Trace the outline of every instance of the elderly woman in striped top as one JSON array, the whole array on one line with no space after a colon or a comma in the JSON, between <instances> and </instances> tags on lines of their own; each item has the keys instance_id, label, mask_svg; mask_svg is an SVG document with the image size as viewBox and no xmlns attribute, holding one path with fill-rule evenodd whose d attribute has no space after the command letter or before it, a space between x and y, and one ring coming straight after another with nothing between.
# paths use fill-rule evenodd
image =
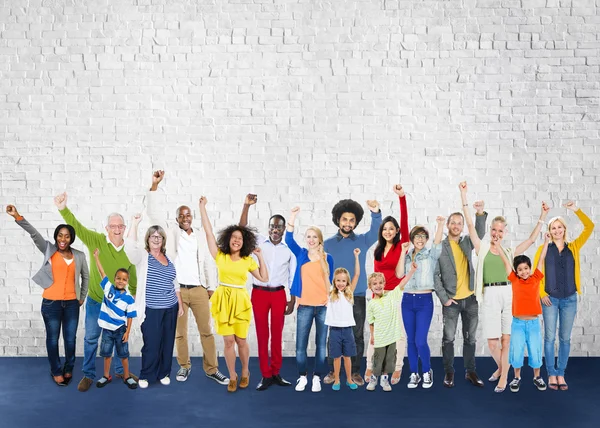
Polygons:
<instances>
[{"instance_id":1,"label":"elderly woman in striped top","mask_svg":"<svg viewBox=\"0 0 600 428\"><path fill-rule=\"evenodd\" d=\"M136 214L132 219L132 225L125 243L125 250L130 261L136 265L138 284L136 296L136 305L144 343L142 349L142 367L139 377L139 388L148 388L149 382L159 379L161 384L169 386L177 318L183 314L183 307L175 267L166 254L166 234L160 226L152 226L146 231L143 249L137 239L137 231L141 218L141 214Z\"/></svg>"}]
</instances>

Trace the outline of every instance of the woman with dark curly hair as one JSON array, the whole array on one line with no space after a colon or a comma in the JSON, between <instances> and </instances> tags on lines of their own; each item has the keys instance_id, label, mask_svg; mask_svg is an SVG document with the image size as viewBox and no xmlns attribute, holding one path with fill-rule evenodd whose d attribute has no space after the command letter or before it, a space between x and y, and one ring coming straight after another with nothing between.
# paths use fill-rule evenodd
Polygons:
<instances>
[{"instance_id":1,"label":"woman with dark curly hair","mask_svg":"<svg viewBox=\"0 0 600 428\"><path fill-rule=\"evenodd\" d=\"M237 344L242 366L241 378L239 382L239 388L248 388L250 373L248 368L250 351L246 339L251 319L252 307L250 297L246 289L247 273L249 272L258 280L262 282L268 282L268 271L260 249L256 244L255 231L251 228L236 225L232 225L220 231L216 240L206 209L207 197L201 196L199 203L202 225L206 235L209 250L216 263L219 277L219 285L211 298L211 313L214 319L218 334L223 335L224 345L224 353L229 374L228 392L236 392L238 385L238 377L235 371L236 357L234 345ZM260 267L251 256L252 253L257 255Z\"/></svg>"}]
</instances>

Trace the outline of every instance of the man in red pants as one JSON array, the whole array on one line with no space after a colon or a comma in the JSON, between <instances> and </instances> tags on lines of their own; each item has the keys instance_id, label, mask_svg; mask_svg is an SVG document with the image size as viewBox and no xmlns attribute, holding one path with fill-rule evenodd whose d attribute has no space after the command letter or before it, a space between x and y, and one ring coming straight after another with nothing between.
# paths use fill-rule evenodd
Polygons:
<instances>
[{"instance_id":1,"label":"man in red pants","mask_svg":"<svg viewBox=\"0 0 600 428\"><path fill-rule=\"evenodd\" d=\"M292 252L282 240L285 230L285 220L283 216L276 214L269 219L268 238L259 234L257 242L263 253L269 274L269 283L264 283L254 280L251 299L252 303L258 344L259 362L262 378L256 389L260 391L264 391L274 384L285 386L292 385L288 381L282 378L279 373L282 365L282 336L285 316L293 312L296 298L292 295L290 301L287 301L285 290L290 288L296 268L296 259ZM249 208L257 202L257 195L247 194L239 223L242 227L247 225ZM271 360L269 364L269 336L271 340ZM271 323L269 330L269 311Z\"/></svg>"}]
</instances>

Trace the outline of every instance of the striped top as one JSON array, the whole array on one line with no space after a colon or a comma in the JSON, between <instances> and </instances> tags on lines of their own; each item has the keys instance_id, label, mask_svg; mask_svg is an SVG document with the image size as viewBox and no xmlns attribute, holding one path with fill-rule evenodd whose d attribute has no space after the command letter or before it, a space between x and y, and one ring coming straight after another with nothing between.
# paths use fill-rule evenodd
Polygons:
<instances>
[{"instance_id":1,"label":"striped top","mask_svg":"<svg viewBox=\"0 0 600 428\"><path fill-rule=\"evenodd\" d=\"M178 301L175 291L174 282L176 278L176 270L174 264L166 257L169 265L165 266L150 254L148 254L148 266L146 282L146 307L153 309L164 309L173 307Z\"/></svg>"},{"instance_id":2,"label":"striped top","mask_svg":"<svg viewBox=\"0 0 600 428\"><path fill-rule=\"evenodd\" d=\"M403 337L403 328L399 320L399 303L403 294L401 287L396 287L395 289L377 299L372 299L367 306L366 318L369 325L374 324L374 348L384 347L395 342Z\"/></svg>"},{"instance_id":3,"label":"striped top","mask_svg":"<svg viewBox=\"0 0 600 428\"><path fill-rule=\"evenodd\" d=\"M137 315L134 305L135 302L133 296L126 290L119 290L115 288L113 284L109 281L108 277L104 277L100 284L104 294L99 316L98 321L99 326L108 330L114 331L126 324L128 318L135 318Z\"/></svg>"}]
</instances>

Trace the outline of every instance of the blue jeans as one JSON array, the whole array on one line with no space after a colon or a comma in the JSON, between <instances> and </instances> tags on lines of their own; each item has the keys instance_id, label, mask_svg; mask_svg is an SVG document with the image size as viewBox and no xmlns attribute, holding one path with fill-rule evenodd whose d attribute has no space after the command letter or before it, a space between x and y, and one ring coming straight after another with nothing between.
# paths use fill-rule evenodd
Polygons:
<instances>
[{"instance_id":1,"label":"blue jeans","mask_svg":"<svg viewBox=\"0 0 600 428\"><path fill-rule=\"evenodd\" d=\"M97 302L89 297L87 297L85 305L86 307L85 324L84 353L83 372L85 377L94 380L96 376L96 356L98 348L98 343L102 330L102 329L98 324L99 313L100 314L101 303ZM123 374L123 368L120 359L116 358L112 360L114 361L115 372L118 374Z\"/></svg>"},{"instance_id":2,"label":"blue jeans","mask_svg":"<svg viewBox=\"0 0 600 428\"><path fill-rule=\"evenodd\" d=\"M76 335L79 318L79 302L76 300L50 300L43 298L41 306L41 312L44 322L46 330L46 347L52 376L59 376L65 373L72 373L75 361ZM65 352L65 359L64 368L61 364L58 345L61 328L62 327Z\"/></svg>"},{"instance_id":3,"label":"blue jeans","mask_svg":"<svg viewBox=\"0 0 600 428\"><path fill-rule=\"evenodd\" d=\"M539 369L542 365L542 341L541 328L539 319L525 320L513 317L511 328L511 333L509 355L509 364L518 369L522 368L524 359L524 351L526 346L528 353L528 363L531 368Z\"/></svg>"},{"instance_id":4,"label":"blue jeans","mask_svg":"<svg viewBox=\"0 0 600 428\"><path fill-rule=\"evenodd\" d=\"M411 373L418 373L418 362L420 357L423 373L427 372L431 369L430 360L430 351L427 338L433 314L433 302L432 293L417 294L405 293L403 296L401 306L403 320L407 338L407 351Z\"/></svg>"},{"instance_id":5,"label":"blue jeans","mask_svg":"<svg viewBox=\"0 0 600 428\"><path fill-rule=\"evenodd\" d=\"M314 375L321 376L321 373L327 372L326 359L327 327L325 324L326 310L326 306L311 306L299 305L297 312L296 354L296 361L300 375L307 375L307 351L308 341L313 321L315 321L316 331L316 339L315 368Z\"/></svg>"},{"instance_id":6,"label":"blue jeans","mask_svg":"<svg viewBox=\"0 0 600 428\"><path fill-rule=\"evenodd\" d=\"M544 351L546 368L549 376L564 376L567 365L570 352L570 342L572 329L577 310L577 292L568 297L560 299L549 296L552 306L546 306L542 304L543 317L544 321ZM555 341L557 326L557 322L559 326L558 368L556 367L555 356Z\"/></svg>"}]
</instances>

